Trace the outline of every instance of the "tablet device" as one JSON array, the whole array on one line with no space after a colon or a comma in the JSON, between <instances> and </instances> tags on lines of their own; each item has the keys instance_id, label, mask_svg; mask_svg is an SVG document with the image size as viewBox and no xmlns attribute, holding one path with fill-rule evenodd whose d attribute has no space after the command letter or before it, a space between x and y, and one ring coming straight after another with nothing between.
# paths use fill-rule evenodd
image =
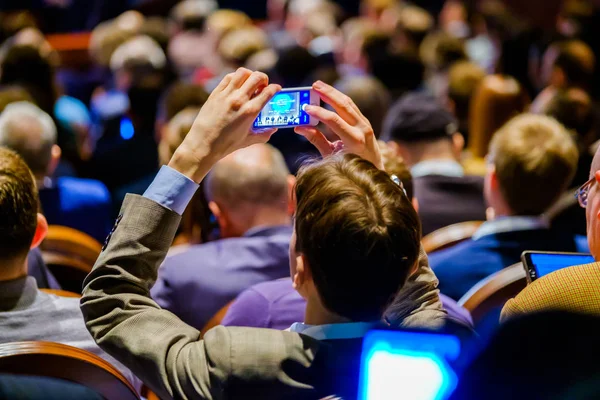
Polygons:
<instances>
[{"instance_id":1,"label":"tablet device","mask_svg":"<svg viewBox=\"0 0 600 400\"><path fill-rule=\"evenodd\" d=\"M522 254L521 258L525 269L528 282L530 283L539 278L546 275L563 268L580 265L583 265L595 262L594 258L590 254L578 253L552 252L545 252L527 251Z\"/></svg>"}]
</instances>

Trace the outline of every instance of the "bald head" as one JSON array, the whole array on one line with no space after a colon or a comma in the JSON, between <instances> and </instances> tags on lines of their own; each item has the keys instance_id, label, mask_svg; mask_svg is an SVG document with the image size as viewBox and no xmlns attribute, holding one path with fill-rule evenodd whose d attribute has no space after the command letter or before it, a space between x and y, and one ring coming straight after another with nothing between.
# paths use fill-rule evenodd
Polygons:
<instances>
[{"instance_id":1,"label":"bald head","mask_svg":"<svg viewBox=\"0 0 600 400\"><path fill-rule=\"evenodd\" d=\"M287 210L288 182L289 171L280 152L272 146L265 144L257 144L233 153L216 164L207 178L206 187L206 193L209 201L213 201L231 210L246 208L244 206L275 208L283 211Z\"/></svg>"},{"instance_id":2,"label":"bald head","mask_svg":"<svg viewBox=\"0 0 600 400\"><path fill-rule=\"evenodd\" d=\"M16 102L8 105L0 116L0 146L8 147L18 153L25 161L36 176L45 176L48 170L52 157L52 148L56 144L57 136L57 132L56 127L51 117L46 113L31 103L25 102Z\"/></svg>"}]
</instances>

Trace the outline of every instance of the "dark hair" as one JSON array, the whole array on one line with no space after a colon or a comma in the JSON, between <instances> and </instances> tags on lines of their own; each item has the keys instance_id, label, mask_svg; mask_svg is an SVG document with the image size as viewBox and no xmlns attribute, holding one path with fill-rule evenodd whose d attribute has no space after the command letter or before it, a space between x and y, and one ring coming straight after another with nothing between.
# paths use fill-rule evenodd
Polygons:
<instances>
[{"instance_id":1,"label":"dark hair","mask_svg":"<svg viewBox=\"0 0 600 400\"><path fill-rule=\"evenodd\" d=\"M297 239L296 250L305 256L310 267L315 285L323 303L330 311L354 321L371 321L380 319L385 309L405 283L418 258L420 245L421 229L420 221L409 199L387 173L379 170L371 163L355 155L340 155L327 158L322 161L303 167L299 173L296 189L297 206L295 227Z\"/></svg>"},{"instance_id":2,"label":"dark hair","mask_svg":"<svg viewBox=\"0 0 600 400\"><path fill-rule=\"evenodd\" d=\"M0 146L0 260L5 261L14 259L27 253L34 236L37 224L38 198L33 176L26 164L16 153Z\"/></svg>"},{"instance_id":3,"label":"dark hair","mask_svg":"<svg viewBox=\"0 0 600 400\"><path fill-rule=\"evenodd\" d=\"M162 96L160 113L165 121L169 121L175 117L180 112L189 107L200 108L202 107L208 98L208 94L202 86L181 81L177 81L170 85Z\"/></svg>"},{"instance_id":4,"label":"dark hair","mask_svg":"<svg viewBox=\"0 0 600 400\"><path fill-rule=\"evenodd\" d=\"M583 42L577 40L573 40L558 44L558 54L554 64L555 68L560 68L563 72L567 81L568 85L587 88L592 80L594 72L595 58L593 52L588 45Z\"/></svg>"},{"instance_id":5,"label":"dark hair","mask_svg":"<svg viewBox=\"0 0 600 400\"><path fill-rule=\"evenodd\" d=\"M29 45L14 45L9 48L2 61L1 70L0 84L5 85L17 85L26 89L39 107L47 113L53 115L54 104L58 96L58 92L55 83L55 69L49 59L42 56L37 48Z\"/></svg>"}]
</instances>

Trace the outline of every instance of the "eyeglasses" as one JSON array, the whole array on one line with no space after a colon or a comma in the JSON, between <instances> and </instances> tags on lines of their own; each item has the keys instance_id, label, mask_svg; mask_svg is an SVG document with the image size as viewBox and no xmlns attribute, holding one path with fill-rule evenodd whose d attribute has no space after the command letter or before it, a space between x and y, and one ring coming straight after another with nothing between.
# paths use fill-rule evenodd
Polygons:
<instances>
[{"instance_id":1,"label":"eyeglasses","mask_svg":"<svg viewBox=\"0 0 600 400\"><path fill-rule=\"evenodd\" d=\"M593 177L585 183L577 190L575 194L575 198L579 201L579 205L583 208L586 208L588 203L588 198L589 192L591 188L596 181L596 177Z\"/></svg>"}]
</instances>

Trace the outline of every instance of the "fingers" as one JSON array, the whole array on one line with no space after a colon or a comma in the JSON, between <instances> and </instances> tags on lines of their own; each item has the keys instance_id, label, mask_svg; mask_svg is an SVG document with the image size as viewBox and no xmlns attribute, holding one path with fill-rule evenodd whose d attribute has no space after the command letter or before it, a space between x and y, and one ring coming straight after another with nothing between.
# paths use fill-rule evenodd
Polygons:
<instances>
[{"instance_id":1,"label":"fingers","mask_svg":"<svg viewBox=\"0 0 600 400\"><path fill-rule=\"evenodd\" d=\"M278 129L276 128L272 128L268 129L264 129L257 131L252 132L249 136L248 141L248 145L256 144L260 143L264 143L268 142L271 137Z\"/></svg>"},{"instance_id":2,"label":"fingers","mask_svg":"<svg viewBox=\"0 0 600 400\"><path fill-rule=\"evenodd\" d=\"M320 106L307 105L305 108L305 112L319 121L323 123L328 127L341 139L345 141L354 141L357 139L352 136L352 127L339 115Z\"/></svg>"},{"instance_id":3,"label":"fingers","mask_svg":"<svg viewBox=\"0 0 600 400\"><path fill-rule=\"evenodd\" d=\"M235 73L230 73L225 76L213 91L211 94L214 93L218 93L223 91L229 84Z\"/></svg>"},{"instance_id":4,"label":"fingers","mask_svg":"<svg viewBox=\"0 0 600 400\"><path fill-rule=\"evenodd\" d=\"M250 110L258 116L258 114L271 99L282 89L280 85L275 84L271 84L266 86L262 91L248 102L248 106Z\"/></svg>"},{"instance_id":5,"label":"fingers","mask_svg":"<svg viewBox=\"0 0 600 400\"><path fill-rule=\"evenodd\" d=\"M246 95L250 98L259 90L267 86L269 82L269 78L266 74L261 72L254 71L243 84L240 91Z\"/></svg>"},{"instance_id":6,"label":"fingers","mask_svg":"<svg viewBox=\"0 0 600 400\"><path fill-rule=\"evenodd\" d=\"M324 135L324 134L317 129L312 127L295 127L295 132L305 137L309 142L315 146L315 147L323 157L327 156L333 153L333 145Z\"/></svg>"},{"instance_id":7,"label":"fingers","mask_svg":"<svg viewBox=\"0 0 600 400\"><path fill-rule=\"evenodd\" d=\"M244 68L239 68L233 75L230 81L229 86L229 87L233 89L237 89L241 87L252 74L252 73L253 72L248 69Z\"/></svg>"},{"instance_id":8,"label":"fingers","mask_svg":"<svg viewBox=\"0 0 600 400\"><path fill-rule=\"evenodd\" d=\"M313 88L320 96L323 101L328 104L345 120L351 125L356 124L362 116L358 108L350 98L333 87L320 81L314 83Z\"/></svg>"}]
</instances>

